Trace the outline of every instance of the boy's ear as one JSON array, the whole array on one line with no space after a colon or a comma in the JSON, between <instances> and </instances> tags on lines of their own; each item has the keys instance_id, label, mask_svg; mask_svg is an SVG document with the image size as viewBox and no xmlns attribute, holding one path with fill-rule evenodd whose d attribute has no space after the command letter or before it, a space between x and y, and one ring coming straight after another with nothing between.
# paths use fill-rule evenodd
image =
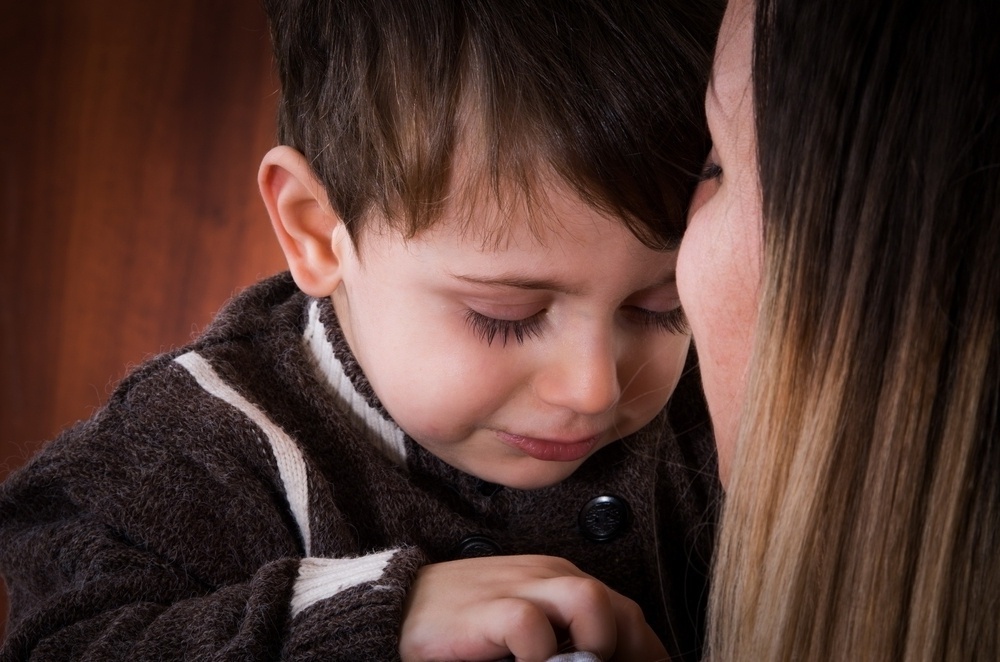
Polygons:
<instances>
[{"instance_id":1,"label":"boy's ear","mask_svg":"<svg viewBox=\"0 0 1000 662\"><path fill-rule=\"evenodd\" d=\"M323 297L331 295L341 282L343 262L346 252L354 250L341 218L331 208L325 190L300 152L288 146L279 146L270 150L263 158L258 175L259 189L292 275L301 290L312 296Z\"/></svg>"}]
</instances>

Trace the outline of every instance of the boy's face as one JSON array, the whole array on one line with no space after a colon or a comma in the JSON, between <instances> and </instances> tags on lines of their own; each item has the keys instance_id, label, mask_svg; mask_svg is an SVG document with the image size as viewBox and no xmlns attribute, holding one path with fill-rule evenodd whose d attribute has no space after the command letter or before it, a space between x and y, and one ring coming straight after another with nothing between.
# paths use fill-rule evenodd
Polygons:
<instances>
[{"instance_id":1,"label":"boy's face","mask_svg":"<svg viewBox=\"0 0 1000 662\"><path fill-rule=\"evenodd\" d=\"M343 251L342 281L332 297L345 336L377 395L398 425L422 446L446 462L483 480L523 489L546 487L567 477L598 449L643 427L663 408L679 379L689 344L674 280L676 254L647 249L619 221L598 212L565 187L551 187L532 220L535 232L517 215L499 247L476 233L476 219L494 219L499 212L495 204L477 208L470 232L466 214L448 213L434 226L408 241L394 231L368 230L360 242L360 257L351 249Z\"/></svg>"}]
</instances>

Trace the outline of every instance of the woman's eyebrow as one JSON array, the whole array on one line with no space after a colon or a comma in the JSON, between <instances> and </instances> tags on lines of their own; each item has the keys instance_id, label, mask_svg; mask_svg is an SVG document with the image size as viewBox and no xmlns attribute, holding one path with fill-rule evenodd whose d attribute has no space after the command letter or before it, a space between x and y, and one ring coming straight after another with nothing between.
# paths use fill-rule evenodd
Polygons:
<instances>
[{"instance_id":1,"label":"woman's eyebrow","mask_svg":"<svg viewBox=\"0 0 1000 662\"><path fill-rule=\"evenodd\" d=\"M715 117L721 107L721 100L716 82L715 72L714 71L709 81L705 97L704 108L706 120L711 134L712 132L714 138L713 126Z\"/></svg>"},{"instance_id":2,"label":"woman's eyebrow","mask_svg":"<svg viewBox=\"0 0 1000 662\"><path fill-rule=\"evenodd\" d=\"M719 97L716 82L716 78L714 68L710 76L706 92L705 105L707 110L711 102L717 104L719 101Z\"/></svg>"}]
</instances>

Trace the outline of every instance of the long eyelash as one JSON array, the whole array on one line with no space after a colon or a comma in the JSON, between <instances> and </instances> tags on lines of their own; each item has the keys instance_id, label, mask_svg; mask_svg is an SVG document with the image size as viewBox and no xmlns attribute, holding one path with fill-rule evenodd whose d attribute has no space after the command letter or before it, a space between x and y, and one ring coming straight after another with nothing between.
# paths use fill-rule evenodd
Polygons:
<instances>
[{"instance_id":1,"label":"long eyelash","mask_svg":"<svg viewBox=\"0 0 1000 662\"><path fill-rule=\"evenodd\" d=\"M722 176L723 172L721 166L713 162L709 161L704 164L698 180L700 181L719 180Z\"/></svg>"},{"instance_id":2,"label":"long eyelash","mask_svg":"<svg viewBox=\"0 0 1000 662\"><path fill-rule=\"evenodd\" d=\"M635 321L642 326L648 326L671 333L681 335L690 333L688 322L682 308L680 307L666 312L656 312L640 308L635 308L631 309L631 313Z\"/></svg>"},{"instance_id":3,"label":"long eyelash","mask_svg":"<svg viewBox=\"0 0 1000 662\"><path fill-rule=\"evenodd\" d=\"M465 315L466 320L481 339L491 346L494 340L498 338L504 347L512 335L517 344L523 344L524 340L539 336L543 323L543 315L539 313L523 320L504 320L488 317L472 310L468 310Z\"/></svg>"}]
</instances>

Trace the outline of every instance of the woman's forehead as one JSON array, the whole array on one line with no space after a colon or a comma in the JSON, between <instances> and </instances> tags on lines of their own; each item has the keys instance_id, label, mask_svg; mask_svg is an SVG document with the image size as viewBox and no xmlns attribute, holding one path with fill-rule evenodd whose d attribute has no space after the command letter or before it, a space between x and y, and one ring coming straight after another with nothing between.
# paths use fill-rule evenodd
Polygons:
<instances>
[{"instance_id":1,"label":"woman's forehead","mask_svg":"<svg viewBox=\"0 0 1000 662\"><path fill-rule=\"evenodd\" d=\"M753 39L753 15L754 3L749 0L730 0L720 31L710 80L706 95L706 110L712 130L718 130L720 123L733 122L739 114L743 104L752 104L751 68Z\"/></svg>"}]
</instances>

